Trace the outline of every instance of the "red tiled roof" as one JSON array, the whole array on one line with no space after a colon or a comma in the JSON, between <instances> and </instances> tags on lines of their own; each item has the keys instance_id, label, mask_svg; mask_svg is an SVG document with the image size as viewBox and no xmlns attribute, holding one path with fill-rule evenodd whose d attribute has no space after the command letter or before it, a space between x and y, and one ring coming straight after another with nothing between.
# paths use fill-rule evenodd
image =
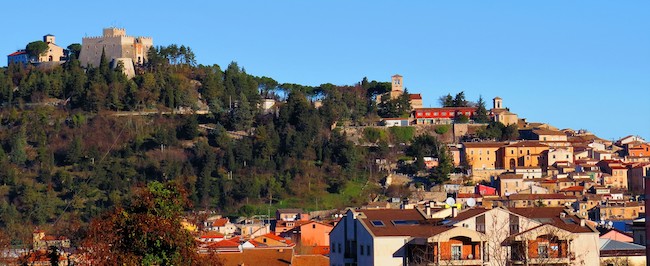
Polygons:
<instances>
[{"instance_id":1,"label":"red tiled roof","mask_svg":"<svg viewBox=\"0 0 650 266\"><path fill-rule=\"evenodd\" d=\"M213 243L207 246L208 248L212 248L216 249L221 248L234 248L239 247L239 238L231 238L233 239L228 239Z\"/></svg>"},{"instance_id":2,"label":"red tiled roof","mask_svg":"<svg viewBox=\"0 0 650 266\"><path fill-rule=\"evenodd\" d=\"M471 209L468 209L457 214L457 216L450 219L452 221L460 221L465 220L469 218L477 216L484 213L488 211L488 209L482 208L475 208Z\"/></svg>"},{"instance_id":3,"label":"red tiled roof","mask_svg":"<svg viewBox=\"0 0 650 266\"><path fill-rule=\"evenodd\" d=\"M412 100L421 100L422 98L421 94L409 94L409 99Z\"/></svg>"},{"instance_id":4,"label":"red tiled roof","mask_svg":"<svg viewBox=\"0 0 650 266\"><path fill-rule=\"evenodd\" d=\"M549 224L570 232L577 233L582 233L595 232L593 229L587 226L580 226L580 220L577 216L566 213L564 207L529 207L527 208L508 208L508 210L516 214L535 220L539 221L543 224ZM566 214L565 218L560 217L561 212Z\"/></svg>"},{"instance_id":5,"label":"red tiled roof","mask_svg":"<svg viewBox=\"0 0 650 266\"><path fill-rule=\"evenodd\" d=\"M26 54L26 51L17 51L8 55L9 56L15 56L19 55Z\"/></svg>"},{"instance_id":6,"label":"red tiled roof","mask_svg":"<svg viewBox=\"0 0 650 266\"><path fill-rule=\"evenodd\" d=\"M229 219L227 218L222 218L215 220L212 225L213 226L218 227L222 227L226 225L229 221Z\"/></svg>"},{"instance_id":7,"label":"red tiled roof","mask_svg":"<svg viewBox=\"0 0 650 266\"><path fill-rule=\"evenodd\" d=\"M559 191L563 192L581 192L585 189L584 188L583 186L572 186L570 187L564 188Z\"/></svg>"},{"instance_id":8,"label":"red tiled roof","mask_svg":"<svg viewBox=\"0 0 650 266\"><path fill-rule=\"evenodd\" d=\"M213 231L209 231L200 235L200 238L206 239L217 238L224 238L224 235L218 232Z\"/></svg>"},{"instance_id":9,"label":"red tiled roof","mask_svg":"<svg viewBox=\"0 0 650 266\"><path fill-rule=\"evenodd\" d=\"M471 193L459 193L455 196L458 198L481 198L482 196L483 195Z\"/></svg>"}]
</instances>

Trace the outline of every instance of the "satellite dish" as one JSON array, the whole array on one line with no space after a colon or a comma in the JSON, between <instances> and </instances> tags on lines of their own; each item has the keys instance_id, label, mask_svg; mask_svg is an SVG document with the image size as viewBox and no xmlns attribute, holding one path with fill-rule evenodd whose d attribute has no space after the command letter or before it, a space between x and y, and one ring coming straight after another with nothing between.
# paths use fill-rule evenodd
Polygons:
<instances>
[{"instance_id":1,"label":"satellite dish","mask_svg":"<svg viewBox=\"0 0 650 266\"><path fill-rule=\"evenodd\" d=\"M454 198L450 197L448 197L445 202L446 204L451 206L455 204L456 202Z\"/></svg>"},{"instance_id":2,"label":"satellite dish","mask_svg":"<svg viewBox=\"0 0 650 266\"><path fill-rule=\"evenodd\" d=\"M608 224L609 227L612 227L613 226L613 222L611 221L609 221Z\"/></svg>"},{"instance_id":3,"label":"satellite dish","mask_svg":"<svg viewBox=\"0 0 650 266\"><path fill-rule=\"evenodd\" d=\"M467 205L470 207L474 207L476 204L476 199L472 198L469 198L467 201Z\"/></svg>"},{"instance_id":4,"label":"satellite dish","mask_svg":"<svg viewBox=\"0 0 650 266\"><path fill-rule=\"evenodd\" d=\"M601 220L600 223L601 226L604 225L605 221L603 220Z\"/></svg>"}]
</instances>

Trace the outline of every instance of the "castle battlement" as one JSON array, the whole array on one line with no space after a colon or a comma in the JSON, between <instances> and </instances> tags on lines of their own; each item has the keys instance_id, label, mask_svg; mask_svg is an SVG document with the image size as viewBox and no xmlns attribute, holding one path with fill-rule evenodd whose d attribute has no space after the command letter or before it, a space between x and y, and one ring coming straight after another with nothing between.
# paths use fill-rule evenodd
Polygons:
<instances>
[{"instance_id":1,"label":"castle battlement","mask_svg":"<svg viewBox=\"0 0 650 266\"><path fill-rule=\"evenodd\" d=\"M82 37L82 40L105 39L103 38L130 38L148 40L153 40L153 38L148 36L135 36L125 35L121 35L119 36L96 36Z\"/></svg>"},{"instance_id":2,"label":"castle battlement","mask_svg":"<svg viewBox=\"0 0 650 266\"><path fill-rule=\"evenodd\" d=\"M91 36L82 38L82 48L79 59L84 66L92 65L97 66L101 60L101 54L105 54L106 57L111 60L119 60L126 64L130 64L130 67L125 65L125 69L133 70L133 64L143 65L147 60L147 52L153 45L153 38L148 36L131 36L126 34L126 29L112 27L103 29L102 36ZM126 74L128 76L134 76Z\"/></svg>"}]
</instances>

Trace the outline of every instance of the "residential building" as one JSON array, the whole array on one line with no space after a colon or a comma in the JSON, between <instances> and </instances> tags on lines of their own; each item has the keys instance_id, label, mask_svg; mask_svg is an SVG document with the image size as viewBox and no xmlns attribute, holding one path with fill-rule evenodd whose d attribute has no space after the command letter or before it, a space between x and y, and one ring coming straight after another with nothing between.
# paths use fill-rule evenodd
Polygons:
<instances>
[{"instance_id":1,"label":"residential building","mask_svg":"<svg viewBox=\"0 0 650 266\"><path fill-rule=\"evenodd\" d=\"M519 233L510 235L504 244L510 247L511 251L510 262L515 265L524 262L529 265L599 265L599 254L598 250L599 238L599 232L583 218L574 214L570 211L561 207L557 208L545 207L547 208L511 208L507 210L542 224L527 230L523 230Z\"/></svg>"},{"instance_id":2,"label":"residential building","mask_svg":"<svg viewBox=\"0 0 650 266\"><path fill-rule=\"evenodd\" d=\"M521 174L505 173L498 176L499 192L500 196L507 196L518 193L520 191L524 190L529 187L524 182L523 175Z\"/></svg>"},{"instance_id":3,"label":"residential building","mask_svg":"<svg viewBox=\"0 0 650 266\"><path fill-rule=\"evenodd\" d=\"M412 227L400 227L395 225L391 220L410 221L422 221L426 220L425 216L416 209L359 210L355 210L349 209L341 220L332 230L330 234L330 265L340 266L353 264L360 265L404 265L405 254L404 245L410 237L408 232ZM387 234L374 235L371 230L380 228L380 226L392 230L385 230ZM404 232L398 232L401 228Z\"/></svg>"},{"instance_id":4,"label":"residential building","mask_svg":"<svg viewBox=\"0 0 650 266\"><path fill-rule=\"evenodd\" d=\"M546 151L550 148L546 145L542 144L538 141L522 141L514 143L505 146L504 149L503 156L504 168L509 170L514 169L518 167L522 167L540 166L540 157L544 151Z\"/></svg>"},{"instance_id":5,"label":"residential building","mask_svg":"<svg viewBox=\"0 0 650 266\"><path fill-rule=\"evenodd\" d=\"M628 148L627 151L628 156L637 157L639 157L650 156L650 144L646 143L640 143L642 144L635 145Z\"/></svg>"},{"instance_id":6,"label":"residential building","mask_svg":"<svg viewBox=\"0 0 650 266\"><path fill-rule=\"evenodd\" d=\"M608 220L606 221L615 220L631 220L646 216L645 215L646 211L644 202L615 201L608 201L607 203L596 207L591 210L589 217L593 220L597 221Z\"/></svg>"},{"instance_id":7,"label":"residential building","mask_svg":"<svg viewBox=\"0 0 650 266\"><path fill-rule=\"evenodd\" d=\"M497 206L512 207L518 208L523 207L541 207L539 206L548 207L558 207L571 206L571 204L577 201L577 198L573 196L567 196L563 194L555 194L512 194L508 196L503 196L500 198L494 200L497 204ZM486 200L484 198L484 203Z\"/></svg>"},{"instance_id":8,"label":"residential building","mask_svg":"<svg viewBox=\"0 0 650 266\"><path fill-rule=\"evenodd\" d=\"M600 265L616 265L639 266L643 266L647 265L646 251L646 247L641 245L614 240L601 238L599 242Z\"/></svg>"},{"instance_id":9,"label":"residential building","mask_svg":"<svg viewBox=\"0 0 650 266\"><path fill-rule=\"evenodd\" d=\"M8 64L16 63L17 64L22 64L26 65L29 61L29 56L26 51L22 49L7 55L7 60Z\"/></svg>"},{"instance_id":10,"label":"residential building","mask_svg":"<svg viewBox=\"0 0 650 266\"><path fill-rule=\"evenodd\" d=\"M496 169L502 167L502 158L499 153L499 150L507 144L503 142L463 142L460 157L462 162L464 162L471 167L471 170L486 169Z\"/></svg>"},{"instance_id":11,"label":"residential building","mask_svg":"<svg viewBox=\"0 0 650 266\"><path fill-rule=\"evenodd\" d=\"M300 255L301 254L329 254L329 235L333 227L332 225L314 221L310 221L285 232L279 235L282 237L289 238L298 245Z\"/></svg>"},{"instance_id":12,"label":"residential building","mask_svg":"<svg viewBox=\"0 0 650 266\"><path fill-rule=\"evenodd\" d=\"M621 161L617 160L602 160L597 163L603 173L609 174L609 176L604 176L602 181L602 185L609 187L627 189L628 187L628 171Z\"/></svg>"},{"instance_id":13,"label":"residential building","mask_svg":"<svg viewBox=\"0 0 650 266\"><path fill-rule=\"evenodd\" d=\"M32 245L34 250L42 250L46 249L51 246L54 246L60 248L70 248L70 241L67 237L63 236L58 236L46 235L44 231L40 230L33 231Z\"/></svg>"}]
</instances>

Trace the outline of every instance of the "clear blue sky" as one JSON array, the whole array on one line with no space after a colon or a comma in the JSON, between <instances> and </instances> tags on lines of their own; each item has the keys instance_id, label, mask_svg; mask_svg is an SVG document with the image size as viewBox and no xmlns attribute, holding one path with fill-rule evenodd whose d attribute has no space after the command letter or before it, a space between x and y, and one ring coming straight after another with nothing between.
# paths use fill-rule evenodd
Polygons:
<instances>
[{"instance_id":1,"label":"clear blue sky","mask_svg":"<svg viewBox=\"0 0 650 266\"><path fill-rule=\"evenodd\" d=\"M0 50L6 55L49 33L56 35L58 45L80 43L83 36L99 36L103 27L115 26L126 28L128 34L152 36L156 45L183 44L192 47L200 64L218 64L223 67L235 60L251 74L272 77L278 81L314 85L329 82L340 85L354 84L366 76L371 80L389 81L391 75L398 73L404 76L404 83L411 93L423 93L425 106L438 106L438 96L464 91L468 99L475 101L480 94L489 102L495 96L502 97L507 108L530 121L547 122L560 128L587 129L606 139L618 138L632 133L650 139L650 1L343 1L173 1L118 1L109 1L8 1L3 4ZM0 64L6 65L6 57L2 57Z\"/></svg>"}]
</instances>

